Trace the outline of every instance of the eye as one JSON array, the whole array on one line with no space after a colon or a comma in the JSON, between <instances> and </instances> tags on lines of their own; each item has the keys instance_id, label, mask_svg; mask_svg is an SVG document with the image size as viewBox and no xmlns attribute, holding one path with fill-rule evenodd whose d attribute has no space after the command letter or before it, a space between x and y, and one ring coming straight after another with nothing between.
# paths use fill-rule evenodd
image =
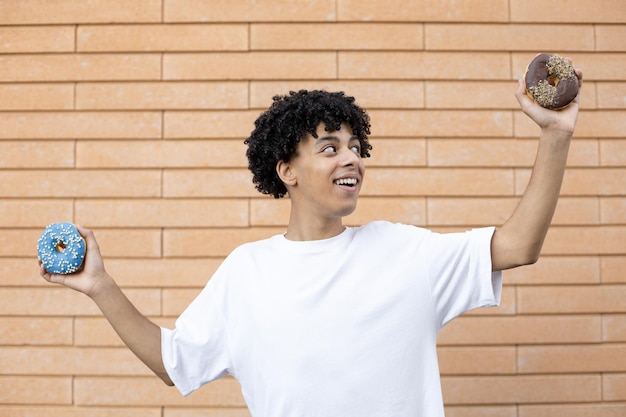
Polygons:
<instances>
[{"instance_id":1,"label":"eye","mask_svg":"<svg viewBox=\"0 0 626 417\"><path fill-rule=\"evenodd\" d=\"M355 145L357 144L353 145L350 148L353 152L359 155L361 154L361 149L360 145Z\"/></svg>"},{"instance_id":2,"label":"eye","mask_svg":"<svg viewBox=\"0 0 626 417\"><path fill-rule=\"evenodd\" d=\"M329 145L322 149L322 152L325 153L332 153L336 152L336 147L333 145Z\"/></svg>"}]
</instances>

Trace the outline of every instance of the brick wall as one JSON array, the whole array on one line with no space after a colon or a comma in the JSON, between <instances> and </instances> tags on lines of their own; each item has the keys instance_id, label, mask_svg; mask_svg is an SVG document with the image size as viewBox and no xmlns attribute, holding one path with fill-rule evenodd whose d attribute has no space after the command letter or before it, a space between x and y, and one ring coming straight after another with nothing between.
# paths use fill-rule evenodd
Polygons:
<instances>
[{"instance_id":1,"label":"brick wall","mask_svg":"<svg viewBox=\"0 0 626 417\"><path fill-rule=\"evenodd\" d=\"M72 221L95 229L109 270L139 309L158 323L169 326L235 245L285 230L289 204L256 194L247 171L242 141L251 130L254 118L270 103L272 95L300 88L344 89L371 113L373 154L359 207L347 222L354 225L381 217L448 232L504 222L526 187L536 147L537 128L519 110L512 92L527 63L540 50L570 56L585 74L580 116L558 209L539 263L506 273L502 307L468 313L445 328L440 337L441 372L448 416L557 417L612 417L626 415L626 111L626 3L622 0L468 0L453 2L438 0L231 0L227 2L204 0L0 0L0 416L147 417L247 416L236 381L227 377L186 398L161 384L119 341L91 301L82 295L44 282L38 275L35 248L41 229L53 221Z\"/></svg>"}]
</instances>

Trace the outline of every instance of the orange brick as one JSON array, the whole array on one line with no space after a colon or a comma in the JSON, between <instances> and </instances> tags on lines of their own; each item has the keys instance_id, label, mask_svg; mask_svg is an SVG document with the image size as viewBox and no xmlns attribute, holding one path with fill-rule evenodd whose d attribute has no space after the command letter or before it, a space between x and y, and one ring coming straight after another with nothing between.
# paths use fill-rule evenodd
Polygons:
<instances>
[{"instance_id":1,"label":"orange brick","mask_svg":"<svg viewBox=\"0 0 626 417\"><path fill-rule=\"evenodd\" d=\"M385 199L362 197L359 201L356 211L344 219L344 225L358 226L371 221L383 219L394 222L419 225L425 225L425 207L424 200L420 198L385 198ZM250 225L255 226L282 226L286 227L288 223L291 205L288 199L259 198L250 200L251 210Z\"/></svg>"},{"instance_id":2,"label":"orange brick","mask_svg":"<svg viewBox=\"0 0 626 417\"><path fill-rule=\"evenodd\" d=\"M603 334L602 341L605 342L626 342L626 315L620 314L606 314L602 316L602 329Z\"/></svg>"},{"instance_id":3,"label":"orange brick","mask_svg":"<svg viewBox=\"0 0 626 417\"><path fill-rule=\"evenodd\" d=\"M508 284L519 284L523 285L530 284L596 284L600 282L600 261L598 257L590 256L541 256L538 262L532 265L512 269L505 272L505 282Z\"/></svg>"},{"instance_id":4,"label":"orange brick","mask_svg":"<svg viewBox=\"0 0 626 417\"><path fill-rule=\"evenodd\" d=\"M38 240L45 225L43 223L41 227L35 230L23 229L12 229L0 228L0 257L31 257L32 263L32 267L38 271L36 260L37 240Z\"/></svg>"},{"instance_id":5,"label":"orange brick","mask_svg":"<svg viewBox=\"0 0 626 417\"><path fill-rule=\"evenodd\" d=\"M77 50L81 52L91 52L158 51L221 51L248 50L248 26L243 24L203 25L132 25L97 25L79 26L77 33Z\"/></svg>"},{"instance_id":6,"label":"orange brick","mask_svg":"<svg viewBox=\"0 0 626 417\"><path fill-rule=\"evenodd\" d=\"M439 347L438 354L440 366L440 373L443 375L487 375L510 374L515 373L516 369L516 351L515 347Z\"/></svg>"},{"instance_id":7,"label":"orange brick","mask_svg":"<svg viewBox=\"0 0 626 417\"><path fill-rule=\"evenodd\" d=\"M164 171L163 180L163 192L165 197L247 197L259 195L252 182L252 174L246 169L205 169L187 170L183 169L177 170L170 169Z\"/></svg>"},{"instance_id":8,"label":"orange brick","mask_svg":"<svg viewBox=\"0 0 626 417\"><path fill-rule=\"evenodd\" d=\"M426 208L428 225L459 225L486 226L503 224L511 215L517 204L517 199L513 198L428 198Z\"/></svg>"},{"instance_id":9,"label":"orange brick","mask_svg":"<svg viewBox=\"0 0 626 417\"><path fill-rule=\"evenodd\" d=\"M552 221L552 225L592 225L600 223L600 211L597 198L587 198L583 197L579 198L568 197L564 197L558 200L557 208Z\"/></svg>"},{"instance_id":10,"label":"orange brick","mask_svg":"<svg viewBox=\"0 0 626 417\"><path fill-rule=\"evenodd\" d=\"M510 108L517 109L519 106L515 98L514 93L517 83L512 81L497 81L493 82L471 81L426 81L426 107L430 109L457 109L461 108L470 109L497 109Z\"/></svg>"},{"instance_id":11,"label":"orange brick","mask_svg":"<svg viewBox=\"0 0 626 417\"><path fill-rule=\"evenodd\" d=\"M623 194L623 184L617 179L626 178L626 169L620 168L595 168L597 169L568 168L565 172L561 193L562 196L583 196L587 195L606 196L617 196ZM515 176L516 188L516 194L521 195L525 189L530 177L530 170L521 170L516 170Z\"/></svg>"},{"instance_id":12,"label":"orange brick","mask_svg":"<svg viewBox=\"0 0 626 417\"><path fill-rule=\"evenodd\" d=\"M12 199L10 200L0 200L0 227L16 228L21 227L38 227L52 223L61 219L71 220L73 217L73 204L71 200L30 200Z\"/></svg>"},{"instance_id":13,"label":"orange brick","mask_svg":"<svg viewBox=\"0 0 626 417\"><path fill-rule=\"evenodd\" d=\"M217 53L178 53L174 54L166 53L163 58L163 79L168 80L214 80L218 79L235 80L293 79L304 78L314 78L331 79L337 76L337 66L335 54L328 52L235 52Z\"/></svg>"},{"instance_id":14,"label":"orange brick","mask_svg":"<svg viewBox=\"0 0 626 417\"><path fill-rule=\"evenodd\" d=\"M625 52L624 43L619 40L626 38L626 27L618 25L595 25L596 47L597 51Z\"/></svg>"},{"instance_id":15,"label":"orange brick","mask_svg":"<svg viewBox=\"0 0 626 417\"><path fill-rule=\"evenodd\" d=\"M626 95L626 83L622 82L597 82L596 85L598 108L603 109L626 109L626 100L623 99Z\"/></svg>"},{"instance_id":16,"label":"orange brick","mask_svg":"<svg viewBox=\"0 0 626 417\"><path fill-rule=\"evenodd\" d=\"M594 344L592 345L580 345L522 346L518 348L518 372L523 373L578 373L601 372L624 372L626 368L626 344Z\"/></svg>"},{"instance_id":17,"label":"orange brick","mask_svg":"<svg viewBox=\"0 0 626 417\"><path fill-rule=\"evenodd\" d=\"M238 382L232 378L225 378L207 385L203 390L205 395L199 395L184 397L175 389L164 385L157 377L130 377L124 378L102 377L77 377L74 382L74 392L75 404L86 406L153 406L155 402L162 406L178 406L193 407L204 406L241 407L245 405Z\"/></svg>"},{"instance_id":18,"label":"orange brick","mask_svg":"<svg viewBox=\"0 0 626 417\"><path fill-rule=\"evenodd\" d=\"M271 237L276 234L285 232L284 228L271 228L224 229L168 229L164 230L164 242L163 244L164 256L169 257L221 257L226 256L239 245L249 242Z\"/></svg>"},{"instance_id":19,"label":"orange brick","mask_svg":"<svg viewBox=\"0 0 626 417\"><path fill-rule=\"evenodd\" d=\"M598 141L594 139L576 139L571 142L567 165L570 166L579 166L592 167L599 166L600 164L601 153Z\"/></svg>"},{"instance_id":20,"label":"orange brick","mask_svg":"<svg viewBox=\"0 0 626 417\"><path fill-rule=\"evenodd\" d=\"M456 52L356 52L338 52L339 70L338 74L340 78L353 79L369 78L374 79L431 79L440 80L444 79L491 80L510 80L510 60L508 54L493 52L478 53Z\"/></svg>"},{"instance_id":21,"label":"orange brick","mask_svg":"<svg viewBox=\"0 0 626 417\"><path fill-rule=\"evenodd\" d=\"M593 26L573 25L559 25L558 36L555 36L554 27L547 25L521 24L517 25L505 24L464 24L454 23L436 24L425 24L425 50L494 50L499 51L534 50L538 51L547 50L594 51L594 30Z\"/></svg>"},{"instance_id":22,"label":"orange brick","mask_svg":"<svg viewBox=\"0 0 626 417\"><path fill-rule=\"evenodd\" d=\"M352 23L333 23L287 24L281 23L279 24L255 24L251 25L250 37L252 50L377 50L385 49L406 50L423 50L423 25L414 23L406 24Z\"/></svg>"},{"instance_id":23,"label":"orange brick","mask_svg":"<svg viewBox=\"0 0 626 417\"><path fill-rule=\"evenodd\" d=\"M397 137L421 137L425 136L444 137L502 137L511 136L513 128L512 121L512 116L510 112L479 110L469 112L465 110L374 110L369 112L372 120L372 134L376 136Z\"/></svg>"},{"instance_id":24,"label":"orange brick","mask_svg":"<svg viewBox=\"0 0 626 417\"><path fill-rule=\"evenodd\" d=\"M626 226L604 226L600 227L553 227L548 233L544 246L543 254L578 254L582 255L591 254L599 254L614 255L623 254L623 242L626 242Z\"/></svg>"},{"instance_id":25,"label":"orange brick","mask_svg":"<svg viewBox=\"0 0 626 417\"><path fill-rule=\"evenodd\" d=\"M66 141L0 141L0 168L6 169L7 168L70 168L74 166L74 142Z\"/></svg>"},{"instance_id":26,"label":"orange brick","mask_svg":"<svg viewBox=\"0 0 626 417\"><path fill-rule=\"evenodd\" d=\"M622 283L626 282L626 275L623 274L624 268L626 265L626 258L624 258L623 254L619 254L623 256L609 256L601 258L601 271L602 281L608 283Z\"/></svg>"},{"instance_id":27,"label":"orange brick","mask_svg":"<svg viewBox=\"0 0 626 417\"><path fill-rule=\"evenodd\" d=\"M535 141L500 138L491 140L479 139L429 139L427 160L429 166L499 166L503 167L516 166L529 166L533 163L537 145Z\"/></svg>"},{"instance_id":28,"label":"orange brick","mask_svg":"<svg viewBox=\"0 0 626 417\"><path fill-rule=\"evenodd\" d=\"M176 288L163 290L163 316L178 317L200 293L202 287L197 288L177 289ZM176 326L172 326L173 329Z\"/></svg>"},{"instance_id":29,"label":"orange brick","mask_svg":"<svg viewBox=\"0 0 626 417\"><path fill-rule=\"evenodd\" d=\"M544 253L549 254L561 254L565 253L574 254L596 254L617 255L623 253L623 244L625 237L626 230L622 227L618 226L612 227L601 227L577 228L573 227L563 228L553 228L549 231L544 248Z\"/></svg>"},{"instance_id":30,"label":"orange brick","mask_svg":"<svg viewBox=\"0 0 626 417\"><path fill-rule=\"evenodd\" d=\"M433 196L491 196L511 195L513 187L513 174L510 170L502 169L454 169L386 168L369 168L368 177L363 186L362 196L422 196L426 195Z\"/></svg>"},{"instance_id":31,"label":"orange brick","mask_svg":"<svg viewBox=\"0 0 626 417\"><path fill-rule=\"evenodd\" d=\"M622 404L600 403L592 404L556 405L524 405L519 407L519 417L607 417L614 417L622 415L626 409L626 405Z\"/></svg>"},{"instance_id":32,"label":"orange brick","mask_svg":"<svg viewBox=\"0 0 626 417\"><path fill-rule=\"evenodd\" d=\"M247 108L248 102L248 88L246 83L242 82L139 82L135 83L81 83L76 86L76 109L96 110L100 109L111 110L124 109L133 110L156 109L226 109Z\"/></svg>"},{"instance_id":33,"label":"orange brick","mask_svg":"<svg viewBox=\"0 0 626 417\"><path fill-rule=\"evenodd\" d=\"M78 317L74 319L74 343L77 346L92 347L125 347L125 345L106 319L102 317ZM174 318L148 317L157 325L167 328L174 328Z\"/></svg>"},{"instance_id":34,"label":"orange brick","mask_svg":"<svg viewBox=\"0 0 626 417\"><path fill-rule=\"evenodd\" d=\"M539 0L530 0L528 1L515 1L511 2L510 16L512 22L544 22L548 23L555 22L563 23L574 22L624 23L625 21L624 14L616 12L623 9L623 3L619 0L604 0L600 4L591 2L579 1L575 1L575 8L570 1L564 0L557 0L553 1L548 4Z\"/></svg>"},{"instance_id":35,"label":"orange brick","mask_svg":"<svg viewBox=\"0 0 626 417\"><path fill-rule=\"evenodd\" d=\"M36 244L30 238L37 240L39 234L43 231L43 227L32 233L28 233L27 238L22 241L23 247L24 257L18 257L9 253L10 258L0 258L0 275L3 277L2 282L2 287L9 287L13 286L22 287L26 287L48 285L39 274L39 269L36 257Z\"/></svg>"},{"instance_id":36,"label":"orange brick","mask_svg":"<svg viewBox=\"0 0 626 417\"><path fill-rule=\"evenodd\" d=\"M626 401L626 374L622 373L616 373L614 374L605 374L602 376L603 400L608 401Z\"/></svg>"},{"instance_id":37,"label":"orange brick","mask_svg":"<svg viewBox=\"0 0 626 417\"><path fill-rule=\"evenodd\" d=\"M247 408L219 408L203 409L181 408L165 408L163 417L251 417L251 415Z\"/></svg>"},{"instance_id":38,"label":"orange brick","mask_svg":"<svg viewBox=\"0 0 626 417\"><path fill-rule=\"evenodd\" d=\"M122 407L110 408L104 407L100 408L96 407L83 407L69 406L39 407L35 405L27 405L23 406L4 406L0 407L0 417L126 417L130 415L134 417L161 417L161 407L142 408L136 407L129 408Z\"/></svg>"},{"instance_id":39,"label":"orange brick","mask_svg":"<svg viewBox=\"0 0 626 417\"><path fill-rule=\"evenodd\" d=\"M50 55L8 55L0 58L0 81L7 82L56 81L84 81L107 80L155 80L160 79L161 71L161 60L159 54L52 54Z\"/></svg>"},{"instance_id":40,"label":"orange brick","mask_svg":"<svg viewBox=\"0 0 626 417\"><path fill-rule=\"evenodd\" d=\"M583 78L596 81L624 81L623 71L619 70L623 67L626 60L626 54L621 53L609 54L585 53L586 52L574 53L565 53L553 49L547 52L570 57L575 68L581 68L583 71ZM512 68L519 70L521 75L534 56L534 53L512 53L511 58L511 64ZM584 83L581 91L582 95L585 91Z\"/></svg>"},{"instance_id":41,"label":"orange brick","mask_svg":"<svg viewBox=\"0 0 626 417\"><path fill-rule=\"evenodd\" d=\"M559 313L563 314L604 313L620 313L626 311L626 307L623 301L626 294L626 285L599 285L597 286L556 286L534 287L518 287L518 312L526 314Z\"/></svg>"},{"instance_id":42,"label":"orange brick","mask_svg":"<svg viewBox=\"0 0 626 417\"><path fill-rule=\"evenodd\" d=\"M624 272L626 267L626 258L622 252L621 256L609 256L601 258L601 273L602 281L606 283L622 283L626 282L626 276L624 276Z\"/></svg>"},{"instance_id":43,"label":"orange brick","mask_svg":"<svg viewBox=\"0 0 626 417\"><path fill-rule=\"evenodd\" d=\"M24 289L16 288L0 288L0 315L31 316L66 316L77 315L100 316L101 312L92 300L84 295L56 285L49 284L45 287ZM126 289L124 291L128 297L143 314L150 315L160 314L160 290L140 290Z\"/></svg>"},{"instance_id":44,"label":"orange brick","mask_svg":"<svg viewBox=\"0 0 626 417\"><path fill-rule=\"evenodd\" d=\"M264 198L258 198L250 199L250 226L279 226L286 227L289 221L291 207L291 203L288 197L279 199L275 199L269 196ZM360 203L364 200L361 199L359 203Z\"/></svg>"},{"instance_id":45,"label":"orange brick","mask_svg":"<svg viewBox=\"0 0 626 417\"><path fill-rule=\"evenodd\" d=\"M58 347L12 347L0 348L2 368L7 374L40 375L127 375L131 376L142 375L152 375L151 371L126 347L118 348L94 348Z\"/></svg>"},{"instance_id":46,"label":"orange brick","mask_svg":"<svg viewBox=\"0 0 626 417\"><path fill-rule=\"evenodd\" d=\"M590 112L580 111L578 120L574 136L583 138L588 137L617 138L623 137L623 132L626 127L626 121L623 113L618 111L600 111ZM519 138L524 137L538 137L540 132L538 126L522 113L514 112L515 136Z\"/></svg>"},{"instance_id":47,"label":"orange brick","mask_svg":"<svg viewBox=\"0 0 626 417\"><path fill-rule=\"evenodd\" d=\"M604 198L600 200L600 207L602 224L626 224L626 198Z\"/></svg>"},{"instance_id":48,"label":"orange brick","mask_svg":"<svg viewBox=\"0 0 626 417\"><path fill-rule=\"evenodd\" d=\"M32 26L30 27L0 27L0 53L11 53L60 52L74 52L75 42L74 36L75 30L74 26Z\"/></svg>"},{"instance_id":49,"label":"orange brick","mask_svg":"<svg viewBox=\"0 0 626 417\"><path fill-rule=\"evenodd\" d=\"M615 139L611 140L606 140L600 141L600 164L603 166L611 166L622 167L626 166L626 140L618 140Z\"/></svg>"},{"instance_id":50,"label":"orange brick","mask_svg":"<svg viewBox=\"0 0 626 417\"><path fill-rule=\"evenodd\" d=\"M446 417L480 417L487 416L510 417L518 417L517 412L517 406L493 406L489 405L469 406L445 405L445 400L444 398L445 412Z\"/></svg>"},{"instance_id":51,"label":"orange brick","mask_svg":"<svg viewBox=\"0 0 626 417\"><path fill-rule=\"evenodd\" d=\"M356 211L351 215L345 218L345 224L348 225L360 226L368 222L383 219L389 221L422 226L426 224L426 215L425 202L423 198L406 198L402 197L396 198L384 198L384 199L364 197L360 199Z\"/></svg>"},{"instance_id":52,"label":"orange brick","mask_svg":"<svg viewBox=\"0 0 626 417\"><path fill-rule=\"evenodd\" d=\"M0 111L5 110L24 110L28 111L33 110L69 110L73 109L74 103L74 88L72 84L0 84Z\"/></svg>"},{"instance_id":53,"label":"orange brick","mask_svg":"<svg viewBox=\"0 0 626 417\"><path fill-rule=\"evenodd\" d=\"M21 0L17 1L0 2L0 24L16 24L20 25L31 24L98 23L129 22L157 22L161 20L161 0L144 0L130 4L123 0L92 0L78 3L71 0L60 0L53 2L42 0Z\"/></svg>"},{"instance_id":54,"label":"orange brick","mask_svg":"<svg viewBox=\"0 0 626 417\"><path fill-rule=\"evenodd\" d=\"M479 377L468 376L458 377L442 377L443 396L448 404L476 404L487 403L491 404L524 403L555 403L600 401L602 397L600 375L535 375L531 376L501 376Z\"/></svg>"},{"instance_id":55,"label":"orange brick","mask_svg":"<svg viewBox=\"0 0 626 417\"><path fill-rule=\"evenodd\" d=\"M364 160L366 167L374 166L387 167L404 166L409 167L422 166L426 166L426 141L423 139L412 139L406 138L402 139L386 138L371 138L370 142L374 148L371 152L371 158Z\"/></svg>"},{"instance_id":56,"label":"orange brick","mask_svg":"<svg viewBox=\"0 0 626 417\"><path fill-rule=\"evenodd\" d=\"M48 171L38 170L36 171L0 171L0 197L49 197L56 198L97 197L157 197L160 193L160 173L156 171L126 171L122 170L112 171L85 170L81 171L75 170L56 170L52 176Z\"/></svg>"},{"instance_id":57,"label":"orange brick","mask_svg":"<svg viewBox=\"0 0 626 417\"><path fill-rule=\"evenodd\" d=\"M203 139L212 138L234 138L243 140L249 136L254 127L254 121L259 115L259 111L166 111L164 117L164 134L165 138L185 139L194 138L199 138Z\"/></svg>"},{"instance_id":58,"label":"orange brick","mask_svg":"<svg viewBox=\"0 0 626 417\"><path fill-rule=\"evenodd\" d=\"M68 139L87 138L91 139L146 138L160 138L161 132L162 118L160 112L22 112L12 112L8 113L0 113L0 139Z\"/></svg>"},{"instance_id":59,"label":"orange brick","mask_svg":"<svg viewBox=\"0 0 626 417\"><path fill-rule=\"evenodd\" d=\"M355 97L358 104L367 110L377 108L424 108L424 83L419 81L387 80L383 81L369 80L365 81L345 80L317 80L313 81L301 80L275 81L259 81L255 80L250 83L250 107L266 110L272 102L272 97L276 95L284 95L291 91L298 91L302 89L311 90L320 89L330 91L343 91L348 95Z\"/></svg>"},{"instance_id":60,"label":"orange brick","mask_svg":"<svg viewBox=\"0 0 626 417\"><path fill-rule=\"evenodd\" d=\"M79 141L76 146L77 167L86 168L186 168L196 167L205 168L247 168L248 163L245 154L246 148L242 139L236 140L212 140L195 140L153 141L149 140L133 141Z\"/></svg>"},{"instance_id":61,"label":"orange brick","mask_svg":"<svg viewBox=\"0 0 626 417\"><path fill-rule=\"evenodd\" d=\"M322 0L312 3L305 0L262 0L254 3L244 0L232 0L227 4L211 2L200 0L164 0L164 21L169 22L220 22L241 21L248 22L271 21L326 21L335 19L335 2L331 0Z\"/></svg>"},{"instance_id":62,"label":"orange brick","mask_svg":"<svg viewBox=\"0 0 626 417\"><path fill-rule=\"evenodd\" d=\"M205 285L209 278L217 269L223 258L166 259L107 259L107 270L121 286L132 287L157 287L161 288L178 287L201 287Z\"/></svg>"},{"instance_id":63,"label":"orange brick","mask_svg":"<svg viewBox=\"0 0 626 417\"><path fill-rule=\"evenodd\" d=\"M72 320L67 318L33 318L11 317L0 317L0 345L12 346L29 345L68 345L72 344ZM21 370L14 373L21 374Z\"/></svg>"},{"instance_id":64,"label":"orange brick","mask_svg":"<svg viewBox=\"0 0 626 417\"><path fill-rule=\"evenodd\" d=\"M406 2L399 0L394 0L383 2L372 0L343 0L338 3L338 19L342 21L357 20L396 21L453 21L457 22L472 21L480 22L485 21L508 21L508 2L503 0L493 1L488 4L475 0L466 1L461 3L455 3L453 8L437 0L426 0L418 2Z\"/></svg>"},{"instance_id":65,"label":"orange brick","mask_svg":"<svg viewBox=\"0 0 626 417\"><path fill-rule=\"evenodd\" d=\"M501 303L499 307L482 308L478 308L465 313L466 316L471 317L491 317L495 316L499 317L504 316L509 317L516 314L516 288L513 286L503 285L502 292ZM436 228L431 228L436 232L446 233L452 230L439 230ZM460 228L462 229L452 231L459 232L463 232L467 230L467 228Z\"/></svg>"},{"instance_id":66,"label":"orange brick","mask_svg":"<svg viewBox=\"0 0 626 417\"><path fill-rule=\"evenodd\" d=\"M196 199L156 199L104 200L76 201L76 222L80 224L88 224L94 227L134 227L138 228L153 227L240 227L248 226L248 201L241 199L200 200ZM3 208L0 204L0 214Z\"/></svg>"},{"instance_id":67,"label":"orange brick","mask_svg":"<svg viewBox=\"0 0 626 417\"><path fill-rule=\"evenodd\" d=\"M15 404L34 405L68 405L72 403L72 377L44 377L16 376L12 375L10 376L0 376L0 405L6 404L17 405Z\"/></svg>"},{"instance_id":68,"label":"orange brick","mask_svg":"<svg viewBox=\"0 0 626 417\"><path fill-rule=\"evenodd\" d=\"M575 343L587 343L600 342L602 335L601 320L600 316L586 315L559 315L536 316L492 317L475 317L466 316L457 318L443 328L438 339L439 345L489 345Z\"/></svg>"},{"instance_id":69,"label":"orange brick","mask_svg":"<svg viewBox=\"0 0 626 417\"><path fill-rule=\"evenodd\" d=\"M162 256L161 245L161 233L160 229L98 229L94 231L102 254L106 258L110 257L129 258L156 258Z\"/></svg>"}]
</instances>

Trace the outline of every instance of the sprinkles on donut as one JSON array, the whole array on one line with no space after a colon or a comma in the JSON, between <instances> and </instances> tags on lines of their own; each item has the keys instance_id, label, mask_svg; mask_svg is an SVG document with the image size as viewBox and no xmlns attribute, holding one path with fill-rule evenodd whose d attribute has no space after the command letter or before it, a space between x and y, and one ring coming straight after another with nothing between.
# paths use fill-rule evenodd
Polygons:
<instances>
[{"instance_id":1,"label":"sprinkles on donut","mask_svg":"<svg viewBox=\"0 0 626 417\"><path fill-rule=\"evenodd\" d=\"M577 96L579 88L579 81L573 67L569 61L555 54L547 54L543 53L536 56L528 66L524 77L526 85L527 94L537 102L542 107L555 110L565 107Z\"/></svg>"},{"instance_id":2,"label":"sprinkles on donut","mask_svg":"<svg viewBox=\"0 0 626 417\"><path fill-rule=\"evenodd\" d=\"M65 222L51 224L45 228L38 241L38 257L47 271L54 274L70 274L76 272L81 266L85 256L86 246L85 241L73 224Z\"/></svg>"}]
</instances>

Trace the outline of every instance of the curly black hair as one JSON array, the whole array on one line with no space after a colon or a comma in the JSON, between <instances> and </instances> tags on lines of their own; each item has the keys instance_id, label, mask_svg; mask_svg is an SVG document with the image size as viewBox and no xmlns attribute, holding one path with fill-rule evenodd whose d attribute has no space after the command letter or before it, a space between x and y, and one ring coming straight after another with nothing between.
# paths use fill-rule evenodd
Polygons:
<instances>
[{"instance_id":1,"label":"curly black hair","mask_svg":"<svg viewBox=\"0 0 626 417\"><path fill-rule=\"evenodd\" d=\"M255 128L244 142L248 147L246 154L249 163L248 167L253 174L253 181L258 191L279 198L287 195L287 189L277 174L276 165L280 160L288 162L296 152L297 145L308 133L317 138L316 130L320 123L324 123L326 131L339 130L342 123L349 125L354 136L358 137L361 147L361 157L369 157L371 148L368 138L370 131L370 118L366 111L357 105L354 97L348 96L343 92L329 92L321 90L301 90L297 92L290 91L288 95L277 95L273 97L273 102L269 109L259 116L255 122Z\"/></svg>"}]
</instances>

